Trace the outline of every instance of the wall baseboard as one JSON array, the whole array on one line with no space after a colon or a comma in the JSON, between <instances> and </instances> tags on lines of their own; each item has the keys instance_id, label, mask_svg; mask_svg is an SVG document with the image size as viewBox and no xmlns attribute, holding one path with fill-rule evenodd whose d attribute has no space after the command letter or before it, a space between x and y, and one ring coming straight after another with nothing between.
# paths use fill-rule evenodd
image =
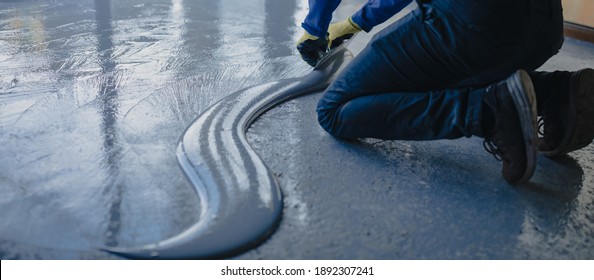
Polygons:
<instances>
[{"instance_id":1,"label":"wall baseboard","mask_svg":"<svg viewBox=\"0 0 594 280\"><path fill-rule=\"evenodd\" d=\"M594 28L569 22L565 21L567 22L564 22L564 35L568 37L571 37L576 39L590 42L594 43Z\"/></svg>"}]
</instances>

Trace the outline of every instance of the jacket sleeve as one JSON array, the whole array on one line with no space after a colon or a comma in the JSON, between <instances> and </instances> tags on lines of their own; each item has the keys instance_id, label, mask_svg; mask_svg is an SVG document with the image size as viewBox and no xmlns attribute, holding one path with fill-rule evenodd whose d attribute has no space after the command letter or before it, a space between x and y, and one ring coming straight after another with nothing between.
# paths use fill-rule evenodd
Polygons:
<instances>
[{"instance_id":1,"label":"jacket sleeve","mask_svg":"<svg viewBox=\"0 0 594 280\"><path fill-rule=\"evenodd\" d=\"M400 11L414 0L368 0L364 6L352 16L353 21L360 27L368 33L373 27L382 23ZM302 25L305 30L312 35L319 37L325 37L327 32L328 27L332 19L332 14L341 2L341 0L309 0L309 11Z\"/></svg>"},{"instance_id":2,"label":"jacket sleeve","mask_svg":"<svg viewBox=\"0 0 594 280\"><path fill-rule=\"evenodd\" d=\"M397 13L412 2L412 0L369 0L360 10L355 13L352 17L353 22L355 23L365 31L368 32L375 26L380 24L384 22Z\"/></svg>"},{"instance_id":3,"label":"jacket sleeve","mask_svg":"<svg viewBox=\"0 0 594 280\"><path fill-rule=\"evenodd\" d=\"M326 36L328 27L332 19L332 15L333 11L337 8L341 1L342 0L309 0L309 11L302 25L305 30L312 35L319 37L325 38Z\"/></svg>"}]
</instances>

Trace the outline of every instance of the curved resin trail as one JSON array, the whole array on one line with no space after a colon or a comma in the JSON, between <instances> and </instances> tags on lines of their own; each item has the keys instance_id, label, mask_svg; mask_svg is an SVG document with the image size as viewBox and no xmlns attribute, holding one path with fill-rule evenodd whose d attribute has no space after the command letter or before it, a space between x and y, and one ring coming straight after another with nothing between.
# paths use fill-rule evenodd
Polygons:
<instances>
[{"instance_id":1,"label":"curved resin trail","mask_svg":"<svg viewBox=\"0 0 594 280\"><path fill-rule=\"evenodd\" d=\"M179 163L196 190L200 199L201 215L198 222L180 234L156 243L134 248L103 248L103 250L129 258L149 258L172 259L201 258L220 258L233 255L255 246L265 239L274 231L282 213L282 194L275 178L246 140L246 131L257 118L269 109L281 103L299 96L323 90L343 65L352 59L352 55L344 44L329 55L309 74L300 78L286 79L249 88L231 94L211 107L198 117L186 130L178 146L177 155Z\"/></svg>"}]
</instances>

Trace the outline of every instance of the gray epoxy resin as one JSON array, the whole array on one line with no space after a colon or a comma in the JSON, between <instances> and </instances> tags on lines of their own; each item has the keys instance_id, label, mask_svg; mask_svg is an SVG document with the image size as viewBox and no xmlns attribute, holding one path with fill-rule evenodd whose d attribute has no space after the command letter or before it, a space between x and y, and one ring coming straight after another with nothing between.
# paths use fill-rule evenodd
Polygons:
<instances>
[{"instance_id":1,"label":"gray epoxy resin","mask_svg":"<svg viewBox=\"0 0 594 280\"><path fill-rule=\"evenodd\" d=\"M295 97L320 91L327 87L332 79L353 56L346 48L346 42L326 57L306 77L287 79L256 86L233 93L211 107L198 117L184 132L177 149L178 162L197 192L202 208L198 222L176 236L156 243L133 248L101 248L106 251L129 258L185 259L192 258L221 258L240 253L257 245L273 233L281 217L283 205L281 191L274 176L250 146L246 139L247 129L256 119L270 108Z\"/></svg>"}]
</instances>

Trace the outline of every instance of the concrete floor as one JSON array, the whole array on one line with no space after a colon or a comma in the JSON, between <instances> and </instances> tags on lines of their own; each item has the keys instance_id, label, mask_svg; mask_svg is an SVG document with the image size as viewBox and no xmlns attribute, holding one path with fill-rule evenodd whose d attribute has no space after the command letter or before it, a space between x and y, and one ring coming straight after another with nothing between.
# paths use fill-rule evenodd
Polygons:
<instances>
[{"instance_id":1,"label":"concrete floor","mask_svg":"<svg viewBox=\"0 0 594 280\"><path fill-rule=\"evenodd\" d=\"M32 1L0 2L0 194L0 258L5 259L99 259L116 257L93 249L99 246L133 246L159 241L180 232L198 219L201 205L176 162L175 147L182 132L198 114L228 94L252 85L305 74L311 69L296 56L293 43L301 32L298 25L306 13L306 1L253 0L189 1L177 0ZM248 135L251 144L277 176L284 194L285 210L280 226L266 243L236 258L251 259L594 259L594 144L556 161L539 156L536 174L527 186L512 187L500 177L500 164L483 150L481 139L475 138L448 141L414 142L365 139L347 143L332 138L317 125L314 109L319 93L290 101L268 112L250 128ZM594 66L594 45L568 39L559 54L541 68L573 70ZM360 1L345 1L334 17L343 19L355 10ZM356 53L370 37L360 35L351 47Z\"/></svg>"}]
</instances>

